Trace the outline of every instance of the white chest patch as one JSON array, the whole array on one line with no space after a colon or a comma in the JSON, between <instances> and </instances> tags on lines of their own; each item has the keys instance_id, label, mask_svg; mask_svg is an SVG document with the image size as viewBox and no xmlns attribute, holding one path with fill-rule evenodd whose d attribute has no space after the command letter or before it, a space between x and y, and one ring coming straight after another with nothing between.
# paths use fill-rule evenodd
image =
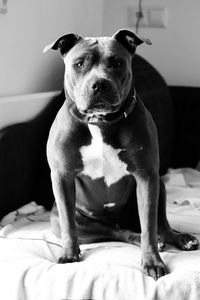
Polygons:
<instances>
[{"instance_id":1,"label":"white chest patch","mask_svg":"<svg viewBox=\"0 0 200 300\"><path fill-rule=\"evenodd\" d=\"M92 135L92 139L91 144L87 146L81 146L80 151L82 158L84 168L82 174L89 176L92 180L103 177L105 182L109 186L116 182L124 176L130 174L127 170L127 164L120 160L118 154L124 149L115 149L111 146L103 142L103 139L100 128L94 125L89 125L89 129Z\"/></svg>"}]
</instances>

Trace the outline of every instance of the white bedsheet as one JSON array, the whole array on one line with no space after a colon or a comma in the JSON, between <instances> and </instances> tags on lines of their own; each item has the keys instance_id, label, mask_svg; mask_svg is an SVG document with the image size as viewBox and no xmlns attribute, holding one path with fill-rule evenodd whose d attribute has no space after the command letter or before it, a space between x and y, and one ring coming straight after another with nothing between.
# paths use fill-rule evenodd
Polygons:
<instances>
[{"instance_id":1,"label":"white bedsheet","mask_svg":"<svg viewBox=\"0 0 200 300\"><path fill-rule=\"evenodd\" d=\"M33 202L11 214L2 220L2 228L0 232L0 299L27 300L84 300L88 299L101 300L152 300L156 299L167 300L200 300L200 250L188 252L178 250L173 247L169 246L166 252L160 254L167 267L170 273L157 281L143 275L140 265L140 247L119 242L98 243L81 246L82 260L77 263L60 265L56 263L60 250L60 242L51 232L49 221L49 213ZM168 195L167 211L170 223L174 229L194 234L200 240L200 185L197 179L200 173L195 174L190 168L182 170L171 170L164 178ZM191 184L191 174L194 177ZM191 193L187 192L189 187ZM188 185L188 175L190 180Z\"/></svg>"}]
</instances>

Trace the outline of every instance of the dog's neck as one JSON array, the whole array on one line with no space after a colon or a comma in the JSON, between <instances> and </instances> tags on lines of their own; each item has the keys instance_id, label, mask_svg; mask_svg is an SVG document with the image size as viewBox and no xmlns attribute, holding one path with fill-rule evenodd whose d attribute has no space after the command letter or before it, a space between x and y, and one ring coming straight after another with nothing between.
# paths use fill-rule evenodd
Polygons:
<instances>
[{"instance_id":1,"label":"dog's neck","mask_svg":"<svg viewBox=\"0 0 200 300\"><path fill-rule=\"evenodd\" d=\"M133 110L135 106L137 101L137 97L135 88L133 87L129 93L129 94L118 111L114 113L109 113L105 115L97 116L99 115L90 116L86 114L81 113L77 108L73 101L70 99L68 99L70 102L69 106L69 110L72 116L76 119L80 121L85 123L98 125L107 124L112 124L117 122L124 118L127 118L128 116ZM66 94L66 98L69 98L68 94L67 96Z\"/></svg>"}]
</instances>

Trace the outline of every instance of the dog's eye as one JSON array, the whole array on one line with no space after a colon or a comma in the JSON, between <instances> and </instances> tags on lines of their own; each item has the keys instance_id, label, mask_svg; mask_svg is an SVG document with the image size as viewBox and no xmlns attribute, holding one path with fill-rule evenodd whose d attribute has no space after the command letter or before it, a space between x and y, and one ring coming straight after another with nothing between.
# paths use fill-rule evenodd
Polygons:
<instances>
[{"instance_id":1,"label":"dog's eye","mask_svg":"<svg viewBox=\"0 0 200 300\"><path fill-rule=\"evenodd\" d=\"M122 61L123 60L117 59L113 61L113 64L114 68L121 68L122 64L123 64Z\"/></svg>"},{"instance_id":2,"label":"dog's eye","mask_svg":"<svg viewBox=\"0 0 200 300\"><path fill-rule=\"evenodd\" d=\"M75 64L78 69L80 69L84 67L84 62L82 61L80 61Z\"/></svg>"}]
</instances>

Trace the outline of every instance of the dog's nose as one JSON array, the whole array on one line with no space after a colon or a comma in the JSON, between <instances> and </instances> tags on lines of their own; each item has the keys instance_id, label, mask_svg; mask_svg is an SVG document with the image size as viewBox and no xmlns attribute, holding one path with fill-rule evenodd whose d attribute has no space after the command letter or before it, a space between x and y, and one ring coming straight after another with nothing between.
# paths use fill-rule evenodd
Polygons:
<instances>
[{"instance_id":1,"label":"dog's nose","mask_svg":"<svg viewBox=\"0 0 200 300\"><path fill-rule=\"evenodd\" d=\"M92 83L91 87L93 91L93 92L98 93L96 92L101 92L108 88L108 83L106 79L98 79L93 82Z\"/></svg>"},{"instance_id":2,"label":"dog's nose","mask_svg":"<svg viewBox=\"0 0 200 300\"><path fill-rule=\"evenodd\" d=\"M93 83L92 88L94 91L98 91L99 89L99 84L100 83L97 82Z\"/></svg>"}]
</instances>

